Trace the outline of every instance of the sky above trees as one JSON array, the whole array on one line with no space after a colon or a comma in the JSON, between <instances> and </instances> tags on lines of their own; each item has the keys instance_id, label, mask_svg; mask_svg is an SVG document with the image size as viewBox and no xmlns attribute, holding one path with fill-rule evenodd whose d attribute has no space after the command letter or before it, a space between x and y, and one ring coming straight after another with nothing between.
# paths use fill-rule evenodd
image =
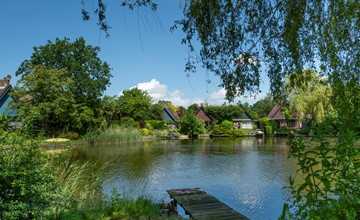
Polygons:
<instances>
[{"instance_id":1,"label":"sky above trees","mask_svg":"<svg viewBox=\"0 0 360 220\"><path fill-rule=\"evenodd\" d=\"M34 46L45 45L49 39L53 41L57 38L69 37L71 41L83 36L87 44L101 47L100 58L108 63L112 69L111 85L106 90L105 95L118 95L122 91L134 87L147 90L154 100L170 100L176 105L188 106L193 103L207 102L213 105L224 104L225 90L219 87L219 78L201 68L197 68L197 72L187 77L185 71L185 64L188 53L187 48L180 43L183 35L180 29L172 33L169 30L174 21L182 18L180 6L180 1L169 1L165 0L157 1L159 5L155 15L150 9L142 9L131 11L121 7L117 1L106 1L108 8L107 19L111 28L109 32L111 37L106 38L104 33L99 31L95 18L85 23L81 16L81 1L67 0L62 1L14 0L2 2L0 6L1 11L0 16L1 37L0 46L0 76L12 75L14 84L19 78L15 76L15 72L22 61L30 58ZM261 86L262 93L258 95L255 101L265 96L265 92L269 90L269 83L262 81ZM235 103L239 101L253 103L255 99L247 97L241 97L233 102ZM87 7L91 11L92 3L88 0Z\"/></svg>"}]
</instances>

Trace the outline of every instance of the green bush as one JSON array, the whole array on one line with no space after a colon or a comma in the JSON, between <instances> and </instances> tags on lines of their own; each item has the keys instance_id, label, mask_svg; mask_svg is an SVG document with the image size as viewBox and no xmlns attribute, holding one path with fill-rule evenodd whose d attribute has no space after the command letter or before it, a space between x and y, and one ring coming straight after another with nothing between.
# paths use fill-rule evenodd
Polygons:
<instances>
[{"instance_id":1,"label":"green bush","mask_svg":"<svg viewBox=\"0 0 360 220\"><path fill-rule=\"evenodd\" d=\"M33 143L25 145L23 141L20 141L21 144L11 143L0 147L0 219L39 219L44 218L44 211L50 207L56 199L54 192L58 185L53 174L53 170L48 165L48 157L40 150L39 146Z\"/></svg>"},{"instance_id":2,"label":"green bush","mask_svg":"<svg viewBox=\"0 0 360 220\"><path fill-rule=\"evenodd\" d=\"M268 135L272 135L273 132L272 127L273 126L265 126L265 133Z\"/></svg>"},{"instance_id":3,"label":"green bush","mask_svg":"<svg viewBox=\"0 0 360 220\"><path fill-rule=\"evenodd\" d=\"M143 129L140 129L141 134L145 136L147 136L151 135L151 131L150 130L146 128L141 128Z\"/></svg>"},{"instance_id":4,"label":"green bush","mask_svg":"<svg viewBox=\"0 0 360 220\"><path fill-rule=\"evenodd\" d=\"M146 122L150 124L153 129L164 129L166 128L165 123L163 120L147 120Z\"/></svg>"},{"instance_id":5,"label":"green bush","mask_svg":"<svg viewBox=\"0 0 360 220\"><path fill-rule=\"evenodd\" d=\"M135 127L135 128L139 127L139 124L136 122L135 122L133 118L129 117L125 117L121 118L120 122L120 126L122 127L131 128Z\"/></svg>"},{"instance_id":6,"label":"green bush","mask_svg":"<svg viewBox=\"0 0 360 220\"><path fill-rule=\"evenodd\" d=\"M213 136L228 137L236 137L243 136L246 134L240 129L234 129L233 127L233 123L230 121L225 120L220 124L215 125L212 130L212 134Z\"/></svg>"}]
</instances>

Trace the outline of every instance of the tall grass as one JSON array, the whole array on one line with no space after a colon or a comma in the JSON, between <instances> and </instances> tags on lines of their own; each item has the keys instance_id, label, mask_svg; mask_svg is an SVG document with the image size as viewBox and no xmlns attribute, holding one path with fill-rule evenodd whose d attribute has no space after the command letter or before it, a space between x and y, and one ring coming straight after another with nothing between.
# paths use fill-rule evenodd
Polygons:
<instances>
[{"instance_id":1,"label":"tall grass","mask_svg":"<svg viewBox=\"0 0 360 220\"><path fill-rule=\"evenodd\" d=\"M137 128L128 128L116 126L111 126L111 127L103 131L95 131L89 132L83 137L89 142L99 142L104 143L123 142L127 142L141 140L142 136Z\"/></svg>"},{"instance_id":2,"label":"tall grass","mask_svg":"<svg viewBox=\"0 0 360 220\"><path fill-rule=\"evenodd\" d=\"M56 200L48 211L48 219L76 219L74 216L83 215L81 210L99 212L100 210L102 199L102 191L101 187L103 170L107 168L109 164L105 164L98 169L96 165L89 162L81 163L74 160L72 156L62 154L55 157L49 165L53 168L56 182L58 183L58 187L53 191L58 196Z\"/></svg>"}]
</instances>

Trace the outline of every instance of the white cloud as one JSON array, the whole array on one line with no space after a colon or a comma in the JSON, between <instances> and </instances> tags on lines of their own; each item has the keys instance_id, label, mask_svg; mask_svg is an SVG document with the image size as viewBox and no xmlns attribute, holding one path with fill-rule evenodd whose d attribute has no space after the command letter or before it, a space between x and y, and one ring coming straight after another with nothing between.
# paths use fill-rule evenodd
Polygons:
<instances>
[{"instance_id":1,"label":"white cloud","mask_svg":"<svg viewBox=\"0 0 360 220\"><path fill-rule=\"evenodd\" d=\"M226 90L223 88L221 88L217 91L213 92L209 94L208 103L211 105L222 105L225 101L226 94Z\"/></svg>"},{"instance_id":2,"label":"white cloud","mask_svg":"<svg viewBox=\"0 0 360 220\"><path fill-rule=\"evenodd\" d=\"M135 87L144 91L147 91L148 93L152 98L153 102L158 102L159 100L163 100L170 101L176 106L182 106L186 107L194 102L187 98L183 98L183 94L180 90L168 91L168 89L167 85L163 84L161 84L158 80L154 79L150 80L152 81L139 83L138 82L137 86L131 87L130 89ZM123 94L121 90L118 95L120 96Z\"/></svg>"},{"instance_id":3,"label":"white cloud","mask_svg":"<svg viewBox=\"0 0 360 220\"><path fill-rule=\"evenodd\" d=\"M172 102L175 106L188 106L190 102L190 100L188 99L184 99L182 98L183 94L180 90L176 90L172 92L169 92L169 95L167 100Z\"/></svg>"},{"instance_id":4,"label":"white cloud","mask_svg":"<svg viewBox=\"0 0 360 220\"><path fill-rule=\"evenodd\" d=\"M225 99L226 95L226 90L223 88L218 89L220 90L211 93L208 97L208 101L209 105L220 105L224 104L224 102L228 103L229 102ZM243 96L235 98L233 102L231 103L235 104L241 101L241 103L249 102L247 103L252 104L253 104L266 96L266 93L258 93L260 94L249 96Z\"/></svg>"},{"instance_id":5,"label":"white cloud","mask_svg":"<svg viewBox=\"0 0 360 220\"><path fill-rule=\"evenodd\" d=\"M159 100L163 100L170 101L176 106L181 106L186 107L194 103L200 104L203 103L207 103L210 105L221 105L229 102L225 99L226 95L226 90L223 88L209 94L207 99L204 99L196 97L191 99L189 98L183 98L184 94L180 90L176 89L172 91L168 91L168 86L164 84L161 84L157 79L153 79L148 82L137 83L137 86L131 88L137 87L137 88L147 92L152 98L154 102L158 102ZM261 99L267 95L264 93L260 93L255 96L244 96L233 99L235 100L230 104L235 104L239 102L239 99L243 103L247 102L252 104ZM119 96L122 95L122 90L119 94Z\"/></svg>"},{"instance_id":6,"label":"white cloud","mask_svg":"<svg viewBox=\"0 0 360 220\"><path fill-rule=\"evenodd\" d=\"M153 99L153 101L157 102L157 101L166 99L167 93L167 85L161 83L155 79L153 79L149 82L138 83L137 88L148 92L149 94Z\"/></svg>"}]
</instances>

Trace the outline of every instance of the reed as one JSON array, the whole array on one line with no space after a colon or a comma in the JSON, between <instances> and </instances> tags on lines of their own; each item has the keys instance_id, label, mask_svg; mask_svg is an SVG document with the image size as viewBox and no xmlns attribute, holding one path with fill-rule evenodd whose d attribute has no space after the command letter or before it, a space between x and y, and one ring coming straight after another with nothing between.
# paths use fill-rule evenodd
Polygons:
<instances>
[{"instance_id":1,"label":"reed","mask_svg":"<svg viewBox=\"0 0 360 220\"><path fill-rule=\"evenodd\" d=\"M94 131L87 133L84 137L86 141L91 142L111 143L118 142L127 142L141 140L142 136L137 128L128 128L116 126L111 126L111 127L103 131Z\"/></svg>"}]
</instances>

